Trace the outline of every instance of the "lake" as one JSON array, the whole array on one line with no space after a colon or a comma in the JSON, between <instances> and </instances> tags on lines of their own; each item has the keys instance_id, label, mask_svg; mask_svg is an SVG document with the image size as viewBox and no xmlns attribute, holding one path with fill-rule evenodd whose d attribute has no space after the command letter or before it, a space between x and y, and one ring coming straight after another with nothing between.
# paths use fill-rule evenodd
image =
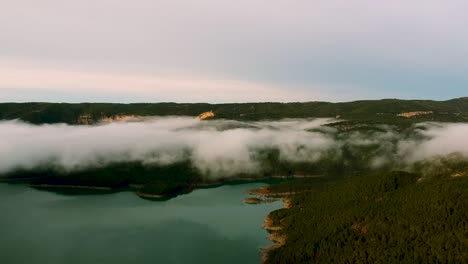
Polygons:
<instances>
[{"instance_id":1,"label":"lake","mask_svg":"<svg viewBox=\"0 0 468 264\"><path fill-rule=\"evenodd\" d=\"M111 194L67 196L50 192L36 190L23 185L0 184L0 264L19 263L58 264L69 263L151 263L172 264L185 263L240 263L244 264L261 263L259 248L271 244L266 238L267 232L262 229L264 217L270 212L282 207L282 202L254 205L248 205L243 203L247 190L260 187L266 184L254 183L238 185L227 185L215 188L196 190L189 194L179 196L167 201L150 201L142 199L131 192L122 192Z\"/></svg>"}]
</instances>

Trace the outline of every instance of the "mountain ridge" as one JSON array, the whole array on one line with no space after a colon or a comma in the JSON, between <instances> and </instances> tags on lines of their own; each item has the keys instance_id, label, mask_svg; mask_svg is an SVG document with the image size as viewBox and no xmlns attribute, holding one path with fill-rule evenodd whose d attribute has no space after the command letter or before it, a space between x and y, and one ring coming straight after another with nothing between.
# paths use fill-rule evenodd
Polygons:
<instances>
[{"instance_id":1,"label":"mountain ridge","mask_svg":"<svg viewBox=\"0 0 468 264\"><path fill-rule=\"evenodd\" d=\"M224 103L220 104L200 103L174 103L170 102L156 103L53 103L40 102L20 103L0 103L0 119L7 120L19 119L34 124L59 123L80 124L80 117L86 115L90 121L85 124L95 123L104 118L123 115L150 116L197 116L201 113L213 110L217 119L250 120L266 120L290 118L311 118L328 117L333 118L337 117L348 120L394 121L403 118L396 115L407 112L433 111L433 114L423 117L414 117L419 121L468 122L468 97L461 97L443 101L427 100L385 99L375 100L361 100L337 103L316 101L304 102L290 102L286 103L274 102L242 103Z\"/></svg>"}]
</instances>

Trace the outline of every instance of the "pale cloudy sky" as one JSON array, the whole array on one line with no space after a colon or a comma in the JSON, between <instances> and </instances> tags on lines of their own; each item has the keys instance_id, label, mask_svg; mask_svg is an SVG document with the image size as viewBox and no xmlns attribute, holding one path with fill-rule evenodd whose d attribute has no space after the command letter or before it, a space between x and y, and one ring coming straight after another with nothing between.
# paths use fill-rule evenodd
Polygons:
<instances>
[{"instance_id":1,"label":"pale cloudy sky","mask_svg":"<svg viewBox=\"0 0 468 264\"><path fill-rule=\"evenodd\" d=\"M0 101L109 102L154 102L167 101L186 102L311 101L315 100L344 101L356 99L393 98L413 98L446 99L468 95L468 1L450 0L377 1L365 0L172 0L0 0Z\"/></svg>"}]
</instances>

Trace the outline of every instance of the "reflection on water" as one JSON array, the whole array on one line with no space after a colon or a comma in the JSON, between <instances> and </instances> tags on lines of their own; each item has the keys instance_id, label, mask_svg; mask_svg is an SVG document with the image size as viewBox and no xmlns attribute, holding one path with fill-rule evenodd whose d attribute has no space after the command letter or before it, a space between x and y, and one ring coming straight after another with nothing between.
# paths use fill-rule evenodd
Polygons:
<instances>
[{"instance_id":1,"label":"reflection on water","mask_svg":"<svg viewBox=\"0 0 468 264\"><path fill-rule=\"evenodd\" d=\"M166 264L187 263L260 263L259 247L270 244L266 239L266 233L261 227L265 216L271 211L282 207L280 202L256 205L243 205L246 190L258 187L263 184L248 184L197 190L187 195L180 196L165 202L148 201L139 198L130 192L102 195L65 196L49 192L40 191L19 185L0 184L0 263L132 263L162 263Z\"/></svg>"}]
</instances>

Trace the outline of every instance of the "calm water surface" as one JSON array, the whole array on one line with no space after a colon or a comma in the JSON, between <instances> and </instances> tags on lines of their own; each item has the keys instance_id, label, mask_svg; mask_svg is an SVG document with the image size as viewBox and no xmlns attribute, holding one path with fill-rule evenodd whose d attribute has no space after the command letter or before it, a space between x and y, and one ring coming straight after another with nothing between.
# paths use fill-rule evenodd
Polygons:
<instances>
[{"instance_id":1,"label":"calm water surface","mask_svg":"<svg viewBox=\"0 0 468 264\"><path fill-rule=\"evenodd\" d=\"M33 189L20 185L0 184L0 264L19 263L46 263L50 264L79 263L159 263L163 264L194 263L240 263L245 264L262 262L258 248L271 244L266 239L267 233L262 229L263 219L268 213L283 206L280 202L257 205L247 205L243 203L246 190L259 187L265 184L248 184L196 190L192 193L162 202L144 200L129 192L101 195L86 195L68 196Z\"/></svg>"}]
</instances>

